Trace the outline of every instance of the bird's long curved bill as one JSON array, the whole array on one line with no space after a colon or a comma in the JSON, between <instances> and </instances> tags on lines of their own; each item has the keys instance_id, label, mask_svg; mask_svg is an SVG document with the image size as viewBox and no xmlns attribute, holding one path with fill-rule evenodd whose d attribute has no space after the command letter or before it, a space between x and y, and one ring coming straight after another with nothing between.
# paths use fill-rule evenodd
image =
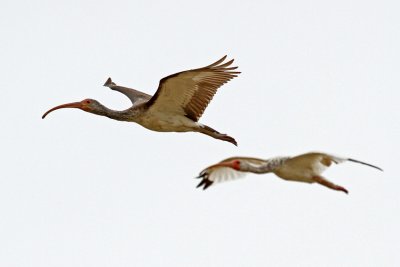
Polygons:
<instances>
[{"instance_id":1,"label":"bird's long curved bill","mask_svg":"<svg viewBox=\"0 0 400 267\"><path fill-rule=\"evenodd\" d=\"M348 160L352 162L354 162L368 166L372 167L373 168L377 169L381 171L383 171L383 169L374 165L364 162L350 158Z\"/></svg>"},{"instance_id":2,"label":"bird's long curved bill","mask_svg":"<svg viewBox=\"0 0 400 267\"><path fill-rule=\"evenodd\" d=\"M43 119L51 112L58 109L67 108L82 108L82 104L79 102L72 102L74 103L69 103L57 106L49 110L45 113L43 114L42 119Z\"/></svg>"}]
</instances>

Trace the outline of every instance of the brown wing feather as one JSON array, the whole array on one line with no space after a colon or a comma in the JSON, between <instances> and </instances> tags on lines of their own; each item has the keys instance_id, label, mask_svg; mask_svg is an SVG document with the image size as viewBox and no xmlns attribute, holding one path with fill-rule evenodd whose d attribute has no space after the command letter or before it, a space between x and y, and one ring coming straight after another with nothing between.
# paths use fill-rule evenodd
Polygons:
<instances>
[{"instance_id":1,"label":"brown wing feather","mask_svg":"<svg viewBox=\"0 0 400 267\"><path fill-rule=\"evenodd\" d=\"M219 88L230 80L237 76L241 72L233 71L238 67L229 67L233 62L233 60L223 63L227 56L224 57L210 65L205 67L181 72L168 76L160 80L158 89L154 96L146 103L149 109L169 113L181 114L197 122L202 115L207 106Z\"/></svg>"}]
</instances>

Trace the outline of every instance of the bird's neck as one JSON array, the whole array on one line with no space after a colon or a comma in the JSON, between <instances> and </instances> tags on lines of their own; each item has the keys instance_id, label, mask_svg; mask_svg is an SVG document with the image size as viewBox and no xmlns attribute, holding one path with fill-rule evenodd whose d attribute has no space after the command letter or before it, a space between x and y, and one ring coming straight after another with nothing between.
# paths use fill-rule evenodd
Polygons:
<instances>
[{"instance_id":1,"label":"bird's neck","mask_svg":"<svg viewBox=\"0 0 400 267\"><path fill-rule=\"evenodd\" d=\"M285 161L289 159L289 157L276 157L278 158L273 158L265 161L265 163L261 164L254 165L252 164L246 164L246 166L243 166L242 170L245 171L261 174L265 173L274 172L275 170L283 165Z\"/></svg>"},{"instance_id":2,"label":"bird's neck","mask_svg":"<svg viewBox=\"0 0 400 267\"><path fill-rule=\"evenodd\" d=\"M95 110L91 110L90 112L94 114L107 117L111 119L122 121L134 121L135 117L138 112L137 112L133 109L132 108L120 111L115 110L107 108L107 107L99 103L99 107Z\"/></svg>"}]
</instances>

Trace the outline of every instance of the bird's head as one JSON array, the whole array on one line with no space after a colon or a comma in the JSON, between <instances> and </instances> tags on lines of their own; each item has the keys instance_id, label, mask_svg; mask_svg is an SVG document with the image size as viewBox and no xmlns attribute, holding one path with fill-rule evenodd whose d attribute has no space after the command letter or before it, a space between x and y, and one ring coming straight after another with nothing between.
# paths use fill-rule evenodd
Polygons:
<instances>
[{"instance_id":1,"label":"bird's head","mask_svg":"<svg viewBox=\"0 0 400 267\"><path fill-rule=\"evenodd\" d=\"M58 109L67 108L77 108L87 112L98 114L101 114L102 109L103 111L103 107L98 101L91 99L85 99L79 102L76 102L64 104L57 106L49 110L45 113L43 114L42 119L43 119L51 112Z\"/></svg>"}]
</instances>

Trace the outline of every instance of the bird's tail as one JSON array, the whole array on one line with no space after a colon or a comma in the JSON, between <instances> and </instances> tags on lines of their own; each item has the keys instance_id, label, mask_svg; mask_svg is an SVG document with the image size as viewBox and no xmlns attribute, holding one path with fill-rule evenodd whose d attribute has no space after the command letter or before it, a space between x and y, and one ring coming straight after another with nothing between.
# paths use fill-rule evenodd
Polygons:
<instances>
[{"instance_id":1,"label":"bird's tail","mask_svg":"<svg viewBox=\"0 0 400 267\"><path fill-rule=\"evenodd\" d=\"M200 125L199 129L197 130L201 133L205 134L214 138L217 139L229 142L237 146L237 142L236 141L233 137L229 136L226 134L222 134L210 127L206 125Z\"/></svg>"}]
</instances>

